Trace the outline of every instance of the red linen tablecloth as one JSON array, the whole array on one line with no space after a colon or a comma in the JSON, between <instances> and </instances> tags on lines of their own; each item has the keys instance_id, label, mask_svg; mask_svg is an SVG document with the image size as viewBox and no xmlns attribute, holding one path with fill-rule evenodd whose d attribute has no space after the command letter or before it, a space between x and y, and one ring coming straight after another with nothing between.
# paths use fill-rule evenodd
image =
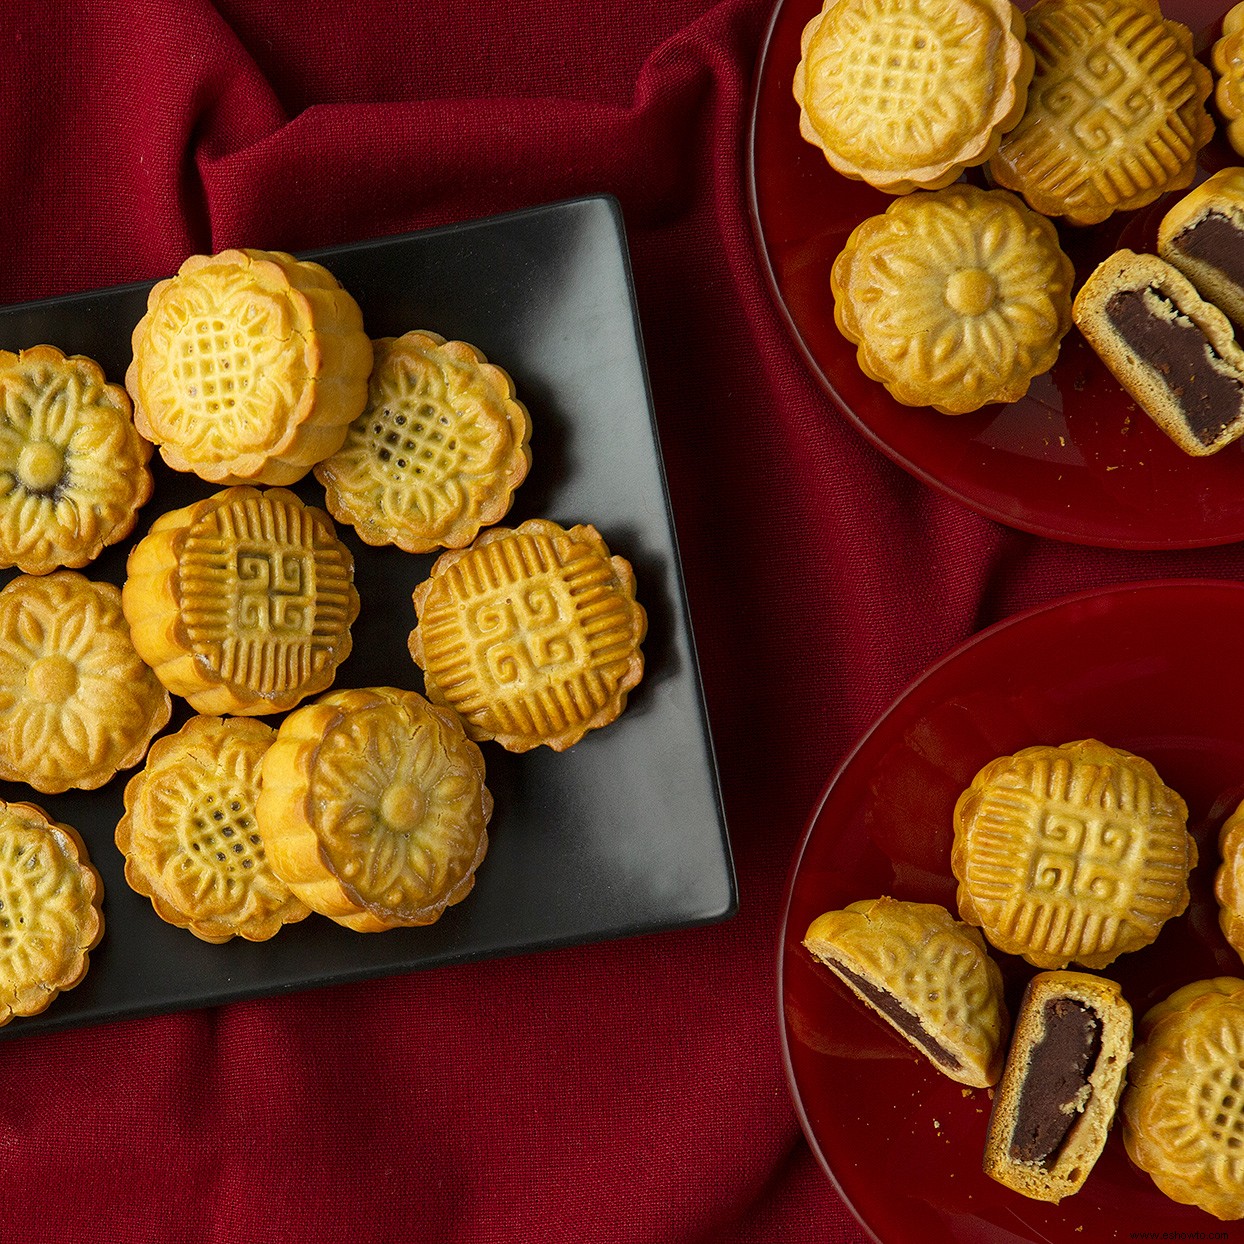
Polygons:
<instances>
[{"instance_id":1,"label":"red linen tablecloth","mask_svg":"<svg viewBox=\"0 0 1244 1244\"><path fill-rule=\"evenodd\" d=\"M621 201L740 888L739 915L718 925L14 1041L0 1047L0 1232L7 1241L357 1241L853 1242L864 1238L804 1143L784 1085L774 988L781 896L792 853L819 790L853 741L916 673L976 629L1028 606L1094 585L1162 576L1244 574L1240 547L1189 553L1119 553L1066 546L1005 530L911 479L858 437L814 383L769 300L746 207L745 159L751 82L771 0L635 0L630 5L296 0L86 0L82 5L25 0L0 14L0 303L167 275L190 253L243 245L297 250L395 233L604 190Z\"/></svg>"}]
</instances>

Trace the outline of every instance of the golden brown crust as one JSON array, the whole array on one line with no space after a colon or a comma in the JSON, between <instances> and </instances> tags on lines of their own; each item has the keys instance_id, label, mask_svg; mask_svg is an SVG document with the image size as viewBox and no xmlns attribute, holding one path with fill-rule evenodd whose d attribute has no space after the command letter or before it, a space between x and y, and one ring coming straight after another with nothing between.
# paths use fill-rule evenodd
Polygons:
<instances>
[{"instance_id":1,"label":"golden brown crust","mask_svg":"<svg viewBox=\"0 0 1244 1244\"><path fill-rule=\"evenodd\" d=\"M160 517L129 555L122 601L139 652L171 693L184 696L199 713L259 715L284 711L328 687L351 649L350 627L360 611L350 552L337 538L331 519L287 490L235 487Z\"/></svg>"},{"instance_id":2,"label":"golden brown crust","mask_svg":"<svg viewBox=\"0 0 1244 1244\"><path fill-rule=\"evenodd\" d=\"M187 258L176 276L157 283L150 292L147 311L133 332L133 360L125 376L139 432L160 446L161 457L175 470L193 472L214 483L290 484L342 445L347 427L364 405L373 354L357 303L320 264L297 260L286 252L237 249Z\"/></svg>"},{"instance_id":3,"label":"golden brown crust","mask_svg":"<svg viewBox=\"0 0 1244 1244\"><path fill-rule=\"evenodd\" d=\"M955 807L952 870L959 883L958 904L962 919L981 927L992 945L1047 970L1075 963L1095 970L1155 940L1166 920L1183 912L1189 902L1188 875L1197 858L1196 843L1186 831L1187 808L1181 797L1164 784L1148 761L1092 739L1057 746L1035 746L987 764L961 795Z\"/></svg>"},{"instance_id":4,"label":"golden brown crust","mask_svg":"<svg viewBox=\"0 0 1244 1244\"><path fill-rule=\"evenodd\" d=\"M525 407L516 400L512 378L471 345L424 331L374 341L375 359L365 411L351 424L342 448L315 467L316 478L325 486L327 507L336 520L350 523L367 544L392 544L414 553L466 546L483 527L503 518L530 466L530 419Z\"/></svg>"},{"instance_id":5,"label":"golden brown crust","mask_svg":"<svg viewBox=\"0 0 1244 1244\"><path fill-rule=\"evenodd\" d=\"M1218 77L1214 94L1215 103L1227 123L1226 132L1229 143L1238 154L1244 154L1244 3L1239 3L1229 10L1223 20L1221 36L1212 47L1211 60Z\"/></svg>"},{"instance_id":6,"label":"golden brown crust","mask_svg":"<svg viewBox=\"0 0 1244 1244\"><path fill-rule=\"evenodd\" d=\"M566 529L548 520L533 518L516 529L492 528L467 548L442 554L413 595L418 622L408 641L412 657L424 672L428 698L461 714L470 737L479 741L493 739L509 751L522 752L543 744L561 752L618 717L643 673L642 642L647 631L647 614L635 597L635 575L626 559L612 555L596 528L585 524Z\"/></svg>"},{"instance_id":7,"label":"golden brown crust","mask_svg":"<svg viewBox=\"0 0 1244 1244\"><path fill-rule=\"evenodd\" d=\"M382 687L334 692L287 716L264 760L257 816L273 869L310 908L359 933L432 923L469 893L488 846L487 825L494 803L484 783L484 762L479 748L467 738L456 715L429 702L415 692Z\"/></svg>"},{"instance_id":8,"label":"golden brown crust","mask_svg":"<svg viewBox=\"0 0 1244 1244\"><path fill-rule=\"evenodd\" d=\"M177 733L161 738L152 746L143 769L126 783L124 814L115 831L116 844L125 857L125 877L132 889L150 899L158 916L208 942L221 943L237 936L254 942L272 938L284 924L304 919L310 911L272 872L255 815L262 759L277 734L271 726L251 718L192 717Z\"/></svg>"},{"instance_id":9,"label":"golden brown crust","mask_svg":"<svg viewBox=\"0 0 1244 1244\"><path fill-rule=\"evenodd\" d=\"M996 1083L1001 1072L1009 1023L1000 971L987 952L979 931L953 918L942 906L882 898L855 902L843 909L822 914L809 925L803 943L812 955L836 973L852 991L945 1074L963 1084L984 1088Z\"/></svg>"}]
</instances>

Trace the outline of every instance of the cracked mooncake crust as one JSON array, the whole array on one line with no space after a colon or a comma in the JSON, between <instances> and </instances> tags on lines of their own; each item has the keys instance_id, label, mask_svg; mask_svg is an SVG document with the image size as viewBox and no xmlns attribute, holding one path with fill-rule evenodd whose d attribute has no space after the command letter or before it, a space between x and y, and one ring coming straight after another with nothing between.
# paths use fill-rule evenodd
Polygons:
<instances>
[{"instance_id":1,"label":"cracked mooncake crust","mask_svg":"<svg viewBox=\"0 0 1244 1244\"><path fill-rule=\"evenodd\" d=\"M803 138L821 149L836 171L894 194L947 186L967 167L984 163L997 148L1001 134L1015 124L1023 113L1034 60L1024 40L1025 18L1009 0L829 0L804 29L793 86Z\"/></svg>"},{"instance_id":2,"label":"cracked mooncake crust","mask_svg":"<svg viewBox=\"0 0 1244 1244\"><path fill-rule=\"evenodd\" d=\"M1020 193L1035 210L1075 225L1094 225L1116 212L1140 208L1168 191L1186 188L1194 178L1198 153L1213 134L1213 123L1205 107L1212 85L1211 73L1195 59L1191 32L1178 22L1164 19L1155 4L1114 0L1041 0L1027 12L1027 38L1036 60L1024 116L1004 137L988 168L996 183Z\"/></svg>"},{"instance_id":3,"label":"cracked mooncake crust","mask_svg":"<svg viewBox=\"0 0 1244 1244\"><path fill-rule=\"evenodd\" d=\"M40 345L18 352L0 351L0 566L15 567L28 574L45 574L59 567L81 568L132 531L139 509L152 495L152 477L148 467L153 447L136 432L129 397L121 387L107 382L99 365L85 356L67 356L54 346Z\"/></svg>"},{"instance_id":4,"label":"cracked mooncake crust","mask_svg":"<svg viewBox=\"0 0 1244 1244\"><path fill-rule=\"evenodd\" d=\"M88 969L89 953L102 939L104 924L101 909L103 887L79 834L69 826L51 820L38 805L0 802L0 1027L17 1017L42 1013L58 994L79 984Z\"/></svg>"},{"instance_id":5,"label":"cracked mooncake crust","mask_svg":"<svg viewBox=\"0 0 1244 1244\"><path fill-rule=\"evenodd\" d=\"M325 486L327 507L336 520L350 523L367 544L393 544L413 554L469 544L482 528L503 518L530 466L530 419L509 375L474 347L424 330L374 341L375 358L366 408L350 427L342 448L315 468L316 478Z\"/></svg>"},{"instance_id":6,"label":"cracked mooncake crust","mask_svg":"<svg viewBox=\"0 0 1244 1244\"><path fill-rule=\"evenodd\" d=\"M156 284L149 293L147 310L133 331L133 359L125 377L139 433L157 444L168 466L220 484L290 484L342 445L347 428L364 407L373 352L356 302L324 267L275 250L238 249L187 258L175 276Z\"/></svg>"},{"instance_id":7,"label":"cracked mooncake crust","mask_svg":"<svg viewBox=\"0 0 1244 1244\"><path fill-rule=\"evenodd\" d=\"M1124 248L1100 263L1076 295L1073 312L1078 328L1117 380L1145 412L1184 452L1197 457L1214 454L1244 435L1244 352L1236 342L1230 322L1219 308L1203 299L1181 271L1156 255L1138 254Z\"/></svg>"},{"instance_id":8,"label":"cracked mooncake crust","mask_svg":"<svg viewBox=\"0 0 1244 1244\"><path fill-rule=\"evenodd\" d=\"M1239 154L1244 155L1244 2L1231 8L1224 17L1221 35L1212 48L1211 61L1217 77L1214 93L1215 104L1227 123L1226 134L1231 147Z\"/></svg>"},{"instance_id":9,"label":"cracked mooncake crust","mask_svg":"<svg viewBox=\"0 0 1244 1244\"><path fill-rule=\"evenodd\" d=\"M560 752L579 742L588 731L608 725L623 712L629 693L642 679L647 614L635 597L635 577L629 561L611 554L599 532L588 523L566 529L549 520L533 518L516 529L492 528L467 548L442 554L413 595L418 622L408 641L412 657L424 672L428 698L461 714L469 736L478 741L493 739L509 751L524 752L542 744Z\"/></svg>"},{"instance_id":10,"label":"cracked mooncake crust","mask_svg":"<svg viewBox=\"0 0 1244 1244\"><path fill-rule=\"evenodd\" d=\"M485 785L483 753L465 734L456 713L433 705L413 691L382 687L334 692L289 714L263 761L258 819L273 869L310 908L358 932L434 923L448 906L462 901L473 887L475 873L486 853L493 800Z\"/></svg>"},{"instance_id":11,"label":"cracked mooncake crust","mask_svg":"<svg viewBox=\"0 0 1244 1244\"><path fill-rule=\"evenodd\" d=\"M1198 856L1195 842L1186 830L1187 809L1182 797L1165 785L1149 761L1094 739L1054 746L1035 746L987 764L956 803L951 868L958 882L958 905L961 918L981 928L992 945L1044 969L1059 969L1073 963L1099 970L1122 954L1152 943L1167 920L1182 913L1189 903L1188 875Z\"/></svg>"},{"instance_id":12,"label":"cracked mooncake crust","mask_svg":"<svg viewBox=\"0 0 1244 1244\"><path fill-rule=\"evenodd\" d=\"M983 1162L985 1174L1026 1197L1055 1203L1080 1191L1104 1147L1123 1089L1132 1043L1132 1012L1116 981L1076 971L1049 971L1033 977L1025 990L1001 1081L994 1100Z\"/></svg>"},{"instance_id":13,"label":"cracked mooncake crust","mask_svg":"<svg viewBox=\"0 0 1244 1244\"><path fill-rule=\"evenodd\" d=\"M866 219L852 233L830 272L837 326L857 348L859 367L905 405L930 406L948 415L967 413L989 403L1015 401L1026 393L1033 378L1051 368L1071 320L1072 263L1060 248L1055 227L1008 192L960 185L896 200L883 214Z\"/></svg>"},{"instance_id":14,"label":"cracked mooncake crust","mask_svg":"<svg viewBox=\"0 0 1244 1244\"><path fill-rule=\"evenodd\" d=\"M170 691L187 699L198 713L255 715L282 712L332 684L338 666L351 652L350 628L360 610L351 554L337 538L330 517L288 490L235 487L160 517L130 553L122 599L138 651Z\"/></svg>"},{"instance_id":15,"label":"cracked mooncake crust","mask_svg":"<svg viewBox=\"0 0 1244 1244\"><path fill-rule=\"evenodd\" d=\"M275 729L256 719L195 716L176 733L155 741L141 771L129 780L124 794L125 812L115 831L116 845L125 857L125 877L132 889L150 899L159 917L207 942L222 943L236 936L252 941L268 940L285 924L304 919L310 911L272 871L256 817L262 759L276 736Z\"/></svg>"},{"instance_id":16,"label":"cracked mooncake crust","mask_svg":"<svg viewBox=\"0 0 1244 1244\"><path fill-rule=\"evenodd\" d=\"M1182 1204L1194 1205L1223 1221L1244 1218L1244 980L1222 977L1187 984L1147 1011L1138 1029L1142 1043L1136 1049L1121 1107L1124 1146L1133 1163L1148 1174L1167 1197Z\"/></svg>"},{"instance_id":17,"label":"cracked mooncake crust","mask_svg":"<svg viewBox=\"0 0 1244 1244\"><path fill-rule=\"evenodd\" d=\"M139 764L152 738L171 718L171 702L167 692L136 652L121 606L121 591L111 584L94 582L75 571L60 571L41 577L19 575L0 591L0 779L24 781L43 793L99 788L119 771Z\"/></svg>"},{"instance_id":18,"label":"cracked mooncake crust","mask_svg":"<svg viewBox=\"0 0 1244 1244\"><path fill-rule=\"evenodd\" d=\"M995 1085L1001 1072L1009 1023L1000 970L987 953L980 931L956 920L941 906L882 898L855 902L843 909L822 914L809 925L803 944L815 958L834 972L859 998L951 1079L976 1087Z\"/></svg>"}]
</instances>

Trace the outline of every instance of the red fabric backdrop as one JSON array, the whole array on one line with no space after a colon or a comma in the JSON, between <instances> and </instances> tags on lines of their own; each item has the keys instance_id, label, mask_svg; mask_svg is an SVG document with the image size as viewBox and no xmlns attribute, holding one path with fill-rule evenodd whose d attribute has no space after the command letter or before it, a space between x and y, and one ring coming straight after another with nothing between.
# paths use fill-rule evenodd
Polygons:
<instances>
[{"instance_id":1,"label":"red fabric backdrop","mask_svg":"<svg viewBox=\"0 0 1244 1244\"><path fill-rule=\"evenodd\" d=\"M621 199L742 897L737 918L704 928L18 1041L0 1046L0 1222L9 1240L339 1241L857 1241L864 1238L804 1144L783 1083L775 1000L776 946L783 882L804 821L835 762L913 675L972 631L1024 607L1097 584L1168 575L1241 576L1239 548L1170 555L1089 551L1009 532L914 482L859 439L822 396L787 337L763 283L746 212L745 153L750 84L771 0L634 0L623 8L513 0L505 5L444 0L143 0L23 0L0 15L0 301L9 302L168 274L187 253L240 245L304 248L383 235L604 190Z\"/></svg>"}]
</instances>

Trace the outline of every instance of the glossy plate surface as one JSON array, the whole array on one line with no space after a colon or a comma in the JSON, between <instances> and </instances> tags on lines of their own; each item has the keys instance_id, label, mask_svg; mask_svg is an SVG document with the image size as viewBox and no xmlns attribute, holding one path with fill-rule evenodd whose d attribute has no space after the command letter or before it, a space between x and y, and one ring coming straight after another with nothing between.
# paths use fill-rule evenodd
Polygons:
<instances>
[{"instance_id":1,"label":"glossy plate surface","mask_svg":"<svg viewBox=\"0 0 1244 1244\"><path fill-rule=\"evenodd\" d=\"M835 173L819 150L801 138L792 85L804 25L821 10L820 0L779 0L762 56L755 92L750 166L753 222L776 301L813 371L834 401L865 436L907 471L989 517L1022 530L1074 542L1110 547L1183 548L1214 545L1244 539L1244 443L1238 442L1208 459L1186 456L1131 402L1074 327L1065 338L1054 370L1036 380L1023 400L957 417L900 405L858 369L854 348L835 327L829 271L855 225L884 210L893 198ZM1180 194L1171 194L1146 210L1119 214L1091 229L1058 226L1063 246L1077 266L1077 284L1117 246L1153 251L1159 219ZM1203 55L1228 5L1224 0L1168 0L1163 12L1191 26ZM1206 170L1242 161L1217 137L1201 157Z\"/></svg>"},{"instance_id":2,"label":"glossy plate surface","mask_svg":"<svg viewBox=\"0 0 1244 1244\"><path fill-rule=\"evenodd\" d=\"M128 889L114 838L127 772L97 791L41 796L22 785L0 783L0 798L31 800L81 831L104 881L106 932L82 984L57 998L43 1015L13 1021L0 1034L11 1037L55 1027L180 1008L720 919L734 912L736 892L645 371L620 214L614 200L597 196L462 225L313 253L359 301L372 337L424 328L471 342L510 373L533 418L533 467L504 523L511 526L531 517L596 524L611 549L631 560L650 622L644 678L620 719L559 756L543 748L517 757L484 742L487 784L496 799L488 850L472 894L429 927L357 935L317 915L286 928L269 942L210 945L159 920L148 901ZM361 544L350 527L338 523L338 533L354 554L361 605L352 654L339 671L335 688L392 685L422 690L422 677L405 647L415 620L411 594L435 559ZM145 309L148 283L0 310L0 348L17 349L45 342L96 358L118 384L129 361L131 331ZM126 552L160 513L217 491L211 484L166 469L156 456L156 494L140 514L136 535L83 571L90 577L123 582ZM310 475L295 487L304 500L323 507L323 490ZM176 697L172 731L191 714Z\"/></svg>"},{"instance_id":3,"label":"glossy plate surface","mask_svg":"<svg viewBox=\"0 0 1244 1244\"><path fill-rule=\"evenodd\" d=\"M1244 584L1189 581L1134 585L1072 597L999 624L960 647L915 682L874 726L832 780L808 828L792 872L779 957L781 1021L791 1089L813 1148L863 1223L884 1243L1125 1241L1131 1232L1214 1230L1217 1220L1167 1199L1127 1159L1117 1122L1103 1154L1080 1193L1056 1206L1026 1199L980 1173L991 1097L944 1077L860 1003L800 944L808 926L821 912L882 894L956 908L950 861L954 801L986 762L1028 746L1095 737L1145 757L1187 802L1200 857L1191 879L1192 903L1148 948L1122 956L1101 973L1119 980L1136 1017L1184 983L1218 975L1244 976L1244 965L1220 934L1212 889L1218 827L1244 795L1244 733L1237 724L1244 697L1244 666L1233 657L1244 622ZM1004 973L1012 1016L1032 969L1019 958L992 952Z\"/></svg>"}]
</instances>

